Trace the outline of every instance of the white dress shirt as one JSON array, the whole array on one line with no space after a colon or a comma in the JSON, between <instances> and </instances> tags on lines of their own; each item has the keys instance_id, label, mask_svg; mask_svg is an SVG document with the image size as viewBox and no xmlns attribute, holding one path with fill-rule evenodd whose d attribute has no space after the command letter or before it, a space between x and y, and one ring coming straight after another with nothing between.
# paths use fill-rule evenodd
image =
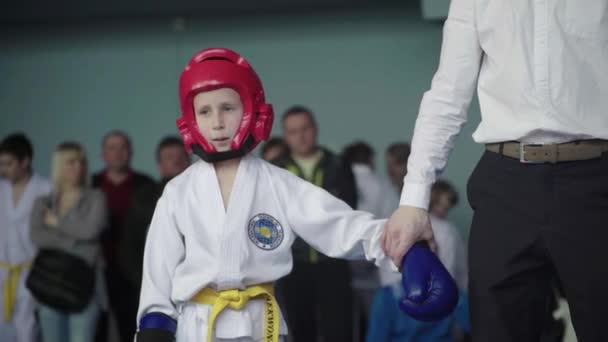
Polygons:
<instances>
[{"instance_id":1,"label":"white dress shirt","mask_svg":"<svg viewBox=\"0 0 608 342\"><path fill-rule=\"evenodd\" d=\"M433 79L431 88L423 97L416 125L400 204L428 208L430 187L445 166L456 137L467 118L467 113L476 85L481 111L481 122L473 136L477 143L516 141L540 144L565 142L580 139L608 139L608 0L452 0L448 17L445 23L439 67Z\"/></svg>"}]
</instances>

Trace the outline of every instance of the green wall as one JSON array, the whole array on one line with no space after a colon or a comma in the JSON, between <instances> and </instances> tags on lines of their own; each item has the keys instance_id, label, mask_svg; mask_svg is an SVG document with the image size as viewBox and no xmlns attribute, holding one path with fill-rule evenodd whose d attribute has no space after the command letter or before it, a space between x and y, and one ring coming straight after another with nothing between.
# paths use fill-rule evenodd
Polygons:
<instances>
[{"instance_id":1,"label":"green wall","mask_svg":"<svg viewBox=\"0 0 608 342\"><path fill-rule=\"evenodd\" d=\"M66 138L83 142L89 153L92 170L100 169L100 137L111 128L125 129L133 138L135 151L134 166L156 176L153 154L155 146L161 136L176 132L174 121L178 117L177 80L180 70L194 52L204 47L221 46L233 48L248 58L262 78L270 101L279 115L291 104L306 104L314 110L321 128L320 142L336 151L356 139L368 140L378 152L377 161L379 171L384 173L383 150L395 140L410 140L422 94L429 86L437 66L441 40L441 23L422 21L419 14L400 9L345 13L237 18L226 17L186 22L185 29L176 31L171 20L106 24L89 27L80 26L4 32L0 45L0 136L16 130L23 130L33 139L36 148L35 167L43 174L48 174L50 155L55 145ZM451 217L466 235L471 213L466 201L465 182L481 153L481 147L474 144L470 136L479 119L477 103L471 110L470 121L459 138L445 175L460 189L462 201ZM275 123L274 134L280 134L280 126Z\"/></svg>"}]
</instances>

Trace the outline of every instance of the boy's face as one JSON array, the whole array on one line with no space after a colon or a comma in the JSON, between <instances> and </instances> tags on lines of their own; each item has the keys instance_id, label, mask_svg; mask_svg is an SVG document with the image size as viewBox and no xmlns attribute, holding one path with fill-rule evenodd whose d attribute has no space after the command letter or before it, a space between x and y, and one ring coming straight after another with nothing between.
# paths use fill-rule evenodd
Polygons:
<instances>
[{"instance_id":1,"label":"boy's face","mask_svg":"<svg viewBox=\"0 0 608 342\"><path fill-rule=\"evenodd\" d=\"M30 162L28 158L23 159L25 160L20 161L13 155L9 153L2 153L0 156L0 177L4 178L13 183L14 183L21 179L28 174Z\"/></svg>"},{"instance_id":2,"label":"boy's face","mask_svg":"<svg viewBox=\"0 0 608 342\"><path fill-rule=\"evenodd\" d=\"M290 150L295 156L307 156L315 152L316 148L317 130L309 115L304 113L287 116L283 123L283 127L284 139Z\"/></svg>"},{"instance_id":3,"label":"boy's face","mask_svg":"<svg viewBox=\"0 0 608 342\"><path fill-rule=\"evenodd\" d=\"M193 103L196 120L200 132L206 140L214 146L217 152L225 152L231 150L231 143L240 126L243 114L243 107L242 102L238 93L232 89L228 88L222 88L216 90L200 93L195 96Z\"/></svg>"}]
</instances>

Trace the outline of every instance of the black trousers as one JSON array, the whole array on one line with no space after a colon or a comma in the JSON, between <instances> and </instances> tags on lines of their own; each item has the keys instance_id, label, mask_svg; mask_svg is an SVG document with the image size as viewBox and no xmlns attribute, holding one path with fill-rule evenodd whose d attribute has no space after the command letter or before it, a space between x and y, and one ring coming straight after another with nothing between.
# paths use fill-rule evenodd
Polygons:
<instances>
[{"instance_id":1,"label":"black trousers","mask_svg":"<svg viewBox=\"0 0 608 342\"><path fill-rule=\"evenodd\" d=\"M277 283L277 295L286 316L289 332L295 342L316 342L320 335L323 342L353 342L353 317L352 304L354 300L350 283L351 277L348 261L332 259L330 260L323 260L316 264L306 263L294 263L293 271Z\"/></svg>"},{"instance_id":2,"label":"black trousers","mask_svg":"<svg viewBox=\"0 0 608 342\"><path fill-rule=\"evenodd\" d=\"M608 227L608 155L593 160L547 164L523 164L516 160L486 151L470 178L468 185L468 197L474 213L469 242L470 300L473 342L539 342L547 321L552 294L551 281L556 277L569 302L573 322L579 342L595 342L608 341Z\"/></svg>"}]
</instances>

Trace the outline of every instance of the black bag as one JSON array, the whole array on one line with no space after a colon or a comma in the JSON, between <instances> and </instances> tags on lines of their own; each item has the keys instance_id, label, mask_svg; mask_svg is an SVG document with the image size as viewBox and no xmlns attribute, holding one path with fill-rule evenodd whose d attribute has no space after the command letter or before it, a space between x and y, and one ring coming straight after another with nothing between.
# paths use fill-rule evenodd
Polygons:
<instances>
[{"instance_id":1,"label":"black bag","mask_svg":"<svg viewBox=\"0 0 608 342\"><path fill-rule=\"evenodd\" d=\"M48 248L41 248L34 261L30 272L26 281L26 285L36 300L45 305L60 311L67 313L77 313L83 311L88 305L92 298L95 286L95 269L84 260L67 252L61 250Z\"/></svg>"}]
</instances>

